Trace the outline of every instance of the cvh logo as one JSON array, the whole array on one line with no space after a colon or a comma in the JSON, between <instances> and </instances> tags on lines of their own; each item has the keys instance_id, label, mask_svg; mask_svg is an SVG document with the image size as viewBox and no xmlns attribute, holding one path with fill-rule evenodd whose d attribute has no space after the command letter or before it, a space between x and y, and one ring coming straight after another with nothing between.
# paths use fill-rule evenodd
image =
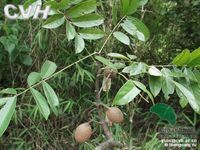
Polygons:
<instances>
[{"instance_id":1,"label":"cvh logo","mask_svg":"<svg viewBox=\"0 0 200 150\"><path fill-rule=\"evenodd\" d=\"M45 10L44 8L43 10L41 5L31 5L27 8L25 9L23 5L20 5L16 6L12 4L9 4L4 7L4 14L6 18L14 20L18 19L22 19L24 20L28 19L33 16L33 19L39 19L40 16L42 16L41 19L47 19L48 15L50 11L50 6L46 6ZM19 13L16 13L16 11L19 11Z\"/></svg>"}]
</instances>

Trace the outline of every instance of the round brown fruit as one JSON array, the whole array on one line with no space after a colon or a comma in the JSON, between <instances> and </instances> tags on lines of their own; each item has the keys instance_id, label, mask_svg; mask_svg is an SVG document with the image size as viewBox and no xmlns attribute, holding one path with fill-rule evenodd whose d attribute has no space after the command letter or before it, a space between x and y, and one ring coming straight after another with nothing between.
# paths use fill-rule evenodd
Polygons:
<instances>
[{"instance_id":1,"label":"round brown fruit","mask_svg":"<svg viewBox=\"0 0 200 150\"><path fill-rule=\"evenodd\" d=\"M113 122L114 123L119 123L123 122L124 118L124 116L122 112L119 108L115 107L110 107L106 112L106 114L109 120Z\"/></svg>"},{"instance_id":2,"label":"round brown fruit","mask_svg":"<svg viewBox=\"0 0 200 150\"><path fill-rule=\"evenodd\" d=\"M114 69L107 67L105 68L103 73L105 77L109 77L108 76L111 78L115 78L116 77L118 72L117 69Z\"/></svg>"},{"instance_id":3,"label":"round brown fruit","mask_svg":"<svg viewBox=\"0 0 200 150\"><path fill-rule=\"evenodd\" d=\"M80 143L84 143L85 142L91 137L92 133L92 129L89 123L87 122L85 123L83 123L78 126L75 130L75 138L76 142Z\"/></svg>"},{"instance_id":4,"label":"round brown fruit","mask_svg":"<svg viewBox=\"0 0 200 150\"><path fill-rule=\"evenodd\" d=\"M83 143L87 141L91 137L92 133L92 129L89 123L87 122L85 123L83 123L78 126L75 131L75 138L76 142L81 143Z\"/></svg>"}]
</instances>

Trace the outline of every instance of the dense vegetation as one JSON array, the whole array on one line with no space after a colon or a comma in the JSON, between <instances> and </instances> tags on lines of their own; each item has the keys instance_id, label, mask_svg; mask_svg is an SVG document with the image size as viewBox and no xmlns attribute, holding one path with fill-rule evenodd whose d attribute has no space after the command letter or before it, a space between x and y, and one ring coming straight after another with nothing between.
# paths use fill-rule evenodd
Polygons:
<instances>
[{"instance_id":1,"label":"dense vegetation","mask_svg":"<svg viewBox=\"0 0 200 150\"><path fill-rule=\"evenodd\" d=\"M55 1L27 0L23 1L17 0L2 0L0 4L0 101L0 149L70 149L91 150L109 146L124 149L160 150L165 149L158 132L165 127L190 127L195 130L195 139L199 140L200 134L200 55L200 14L199 10L200 0L183 1L161 0L66 0ZM23 4L26 9L30 5L42 4L44 6L50 5L53 10L47 20L24 20L10 20L4 17L4 9L5 4ZM76 127L88 121L92 131L88 125L86 131L92 134L89 140L79 144L75 132ZM113 118L112 107L120 108L114 114L119 114L120 118ZM190 138L185 135L179 135L185 138Z\"/></svg>"}]
</instances>

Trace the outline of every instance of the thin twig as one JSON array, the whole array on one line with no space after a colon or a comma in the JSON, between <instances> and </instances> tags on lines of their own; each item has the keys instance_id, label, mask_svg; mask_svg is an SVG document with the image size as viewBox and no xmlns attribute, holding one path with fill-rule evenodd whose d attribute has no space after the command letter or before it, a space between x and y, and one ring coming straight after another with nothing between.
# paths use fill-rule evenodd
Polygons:
<instances>
[{"instance_id":1,"label":"thin twig","mask_svg":"<svg viewBox=\"0 0 200 150\"><path fill-rule=\"evenodd\" d=\"M31 86L25 90L20 93L15 95L16 97L21 95L25 93L30 90L30 89L35 87L39 85L44 81L46 81L59 74L69 68L82 61L98 53L96 52L91 53L90 55L88 55L85 57L67 66L59 71L55 73L49 77L44 79L37 83Z\"/></svg>"},{"instance_id":2,"label":"thin twig","mask_svg":"<svg viewBox=\"0 0 200 150\"><path fill-rule=\"evenodd\" d=\"M112 35L117 28L124 19L126 16L124 16L117 24L113 29L110 34L109 34L107 38L102 46L103 47L99 50L98 54L100 54L105 46Z\"/></svg>"},{"instance_id":3,"label":"thin twig","mask_svg":"<svg viewBox=\"0 0 200 150\"><path fill-rule=\"evenodd\" d=\"M113 140L107 140L107 141L102 143L94 149L97 150L102 150L113 149L114 147L121 148L123 147L123 144L120 143Z\"/></svg>"},{"instance_id":4,"label":"thin twig","mask_svg":"<svg viewBox=\"0 0 200 150\"><path fill-rule=\"evenodd\" d=\"M113 29L106 39L99 51L97 53L96 51L92 53L91 54L86 56L79 60L75 62L74 62L71 64L65 67L59 71L50 76L51 77L46 78L39 82L35 84L23 91L18 94L14 95L17 97L25 93L30 90L30 89L35 87L39 85L44 81L46 81L52 78L62 72L78 63L97 54L100 54L104 48L108 41L112 35L113 33L123 20L126 16L124 16Z\"/></svg>"}]
</instances>

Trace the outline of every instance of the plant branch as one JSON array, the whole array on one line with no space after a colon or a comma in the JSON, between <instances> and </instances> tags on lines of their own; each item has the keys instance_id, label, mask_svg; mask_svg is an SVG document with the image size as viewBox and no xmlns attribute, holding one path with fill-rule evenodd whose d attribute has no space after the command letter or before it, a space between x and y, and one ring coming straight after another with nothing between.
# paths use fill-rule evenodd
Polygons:
<instances>
[{"instance_id":1,"label":"plant branch","mask_svg":"<svg viewBox=\"0 0 200 150\"><path fill-rule=\"evenodd\" d=\"M52 75L48 77L33 85L28 88L20 93L19 93L15 95L16 97L21 95L25 93L30 90L30 89L35 87L39 85L44 81L46 81L52 78L62 72L69 68L82 61L88 58L93 56L94 55L98 53L96 52L95 52L91 53L91 54L86 56L79 60L71 64L60 70Z\"/></svg>"},{"instance_id":2,"label":"plant branch","mask_svg":"<svg viewBox=\"0 0 200 150\"><path fill-rule=\"evenodd\" d=\"M102 105L100 96L104 85L100 88L100 78L101 70L99 62L96 62L96 69L97 74L96 76L95 87L96 101L97 113L98 113L101 124L101 125L108 140L107 141L102 143L94 149L97 150L103 150L109 148L117 147L121 148L123 145L121 143L114 141L111 132L109 130L108 126L102 112L101 103ZM120 24L121 22L125 17L123 17L113 29L109 35L105 42L102 46L98 53L100 56L100 54L108 41L111 36L116 29ZM110 73L106 79L107 81L110 76L111 75Z\"/></svg>"},{"instance_id":3,"label":"plant branch","mask_svg":"<svg viewBox=\"0 0 200 150\"><path fill-rule=\"evenodd\" d=\"M107 141L102 143L94 149L97 150L107 150L110 149L108 150L115 148L115 147L119 148L123 148L123 144L122 144L111 139L112 140L107 140Z\"/></svg>"},{"instance_id":4,"label":"plant branch","mask_svg":"<svg viewBox=\"0 0 200 150\"><path fill-rule=\"evenodd\" d=\"M17 97L25 93L30 90L30 89L35 87L39 85L44 81L46 81L52 78L60 73L73 66L77 64L78 63L79 63L84 60L93 56L97 54L100 54L104 48L108 41L112 35L113 33L123 20L126 16L124 16L113 29L104 42L102 46L98 52L96 52L96 51L90 54L75 62L74 62L60 70L49 77L44 79L28 88L25 90L15 95Z\"/></svg>"},{"instance_id":5,"label":"plant branch","mask_svg":"<svg viewBox=\"0 0 200 150\"><path fill-rule=\"evenodd\" d=\"M102 111L101 105L102 105L100 97L101 93L102 89L101 91L102 88L100 88L100 77L99 79L101 72L100 66L99 62L96 62L97 73L96 77L95 88L96 100L96 104L97 110L101 124L101 125L108 140L98 145L95 149L96 150L100 150L113 149L115 147L122 148L123 146L124 145L119 142L115 141L114 142L111 132L109 130L106 120L104 118ZM110 76L106 77L109 78L109 77Z\"/></svg>"},{"instance_id":6,"label":"plant branch","mask_svg":"<svg viewBox=\"0 0 200 150\"><path fill-rule=\"evenodd\" d=\"M112 139L112 135L109 130L105 120L102 113L101 104L100 96L101 92L99 92L100 90L100 79L99 79L101 71L99 62L96 62L97 73L96 77L95 86L96 102L97 111L98 113L102 128L103 128L105 134L108 139Z\"/></svg>"},{"instance_id":7,"label":"plant branch","mask_svg":"<svg viewBox=\"0 0 200 150\"><path fill-rule=\"evenodd\" d=\"M125 18L127 16L122 17L122 18L113 29L110 34L109 34L107 38L102 46L103 47L99 50L98 54L100 54L105 46L112 35L117 28L120 24Z\"/></svg>"}]
</instances>

